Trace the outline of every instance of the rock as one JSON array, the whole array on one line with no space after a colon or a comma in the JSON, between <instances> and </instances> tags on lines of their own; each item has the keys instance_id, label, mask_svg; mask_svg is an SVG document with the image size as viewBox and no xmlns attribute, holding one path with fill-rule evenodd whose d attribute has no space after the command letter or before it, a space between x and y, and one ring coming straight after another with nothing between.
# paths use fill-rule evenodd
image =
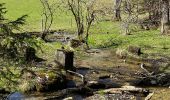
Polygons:
<instances>
[{"instance_id":1,"label":"rock","mask_svg":"<svg viewBox=\"0 0 170 100\"><path fill-rule=\"evenodd\" d=\"M121 49L117 49L116 52L116 56L121 59L125 59L127 56L127 52L125 50Z\"/></svg>"},{"instance_id":2,"label":"rock","mask_svg":"<svg viewBox=\"0 0 170 100\"><path fill-rule=\"evenodd\" d=\"M120 93L117 93L113 94L95 94L86 98L85 100L134 100L135 97L132 95L125 93L124 94Z\"/></svg>"},{"instance_id":3,"label":"rock","mask_svg":"<svg viewBox=\"0 0 170 100\"><path fill-rule=\"evenodd\" d=\"M158 84L157 83L155 80L151 80L151 84L154 85Z\"/></svg>"},{"instance_id":4,"label":"rock","mask_svg":"<svg viewBox=\"0 0 170 100\"><path fill-rule=\"evenodd\" d=\"M136 55L140 55L141 53L141 48L139 47L133 46L129 46L128 49L129 52Z\"/></svg>"},{"instance_id":5,"label":"rock","mask_svg":"<svg viewBox=\"0 0 170 100\"><path fill-rule=\"evenodd\" d=\"M85 51L88 53L92 53L90 54L99 53L102 51L99 49L90 49Z\"/></svg>"},{"instance_id":6,"label":"rock","mask_svg":"<svg viewBox=\"0 0 170 100\"><path fill-rule=\"evenodd\" d=\"M63 100L73 100L73 97L66 97L68 98L64 98Z\"/></svg>"},{"instance_id":7,"label":"rock","mask_svg":"<svg viewBox=\"0 0 170 100\"><path fill-rule=\"evenodd\" d=\"M14 92L16 93L13 93L7 96L7 100L24 100L24 95L18 92Z\"/></svg>"}]
</instances>

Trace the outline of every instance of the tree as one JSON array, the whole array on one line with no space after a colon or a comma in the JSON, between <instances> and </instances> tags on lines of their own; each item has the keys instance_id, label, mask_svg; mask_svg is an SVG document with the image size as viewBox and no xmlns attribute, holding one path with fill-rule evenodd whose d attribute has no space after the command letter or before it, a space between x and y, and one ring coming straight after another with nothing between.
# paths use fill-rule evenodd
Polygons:
<instances>
[{"instance_id":1,"label":"tree","mask_svg":"<svg viewBox=\"0 0 170 100\"><path fill-rule=\"evenodd\" d=\"M115 20L120 21L121 19L121 6L122 0L114 0L115 4L114 9L114 16L115 14L114 18Z\"/></svg>"},{"instance_id":2,"label":"tree","mask_svg":"<svg viewBox=\"0 0 170 100\"><path fill-rule=\"evenodd\" d=\"M89 49L88 40L89 36L89 32L91 25L95 18L95 13L97 13L97 10L94 9L94 6L95 0L94 0L90 2L86 5L87 12L86 13L86 28L87 26L86 31L86 35L85 40L87 48L88 49Z\"/></svg>"},{"instance_id":3,"label":"tree","mask_svg":"<svg viewBox=\"0 0 170 100\"><path fill-rule=\"evenodd\" d=\"M21 61L25 60L24 57L26 49L31 47L36 48L36 47L39 48L37 39L33 38L33 37L26 33L14 33L17 31L15 30L20 31L21 28L20 27L25 24L26 19L27 15L24 15L20 17L13 21L10 20L6 18L5 18L4 14L5 15L7 11L5 7L4 8L4 4L0 4L0 55L2 59L6 59L9 60L9 59L17 61Z\"/></svg>"},{"instance_id":4,"label":"tree","mask_svg":"<svg viewBox=\"0 0 170 100\"><path fill-rule=\"evenodd\" d=\"M54 11L55 11L53 7L55 6L49 4L48 0L40 0L40 1L42 5L43 10L42 11L42 25L41 23L42 27L42 34L41 38L46 41L46 35L48 34L51 27L53 23L53 19Z\"/></svg>"},{"instance_id":5,"label":"tree","mask_svg":"<svg viewBox=\"0 0 170 100\"><path fill-rule=\"evenodd\" d=\"M68 3L69 8L73 15L76 22L77 28L77 32L79 40L82 41L83 40L84 26L84 22L83 7L83 3L84 5L83 0L67 0L67 5Z\"/></svg>"},{"instance_id":6,"label":"tree","mask_svg":"<svg viewBox=\"0 0 170 100\"><path fill-rule=\"evenodd\" d=\"M161 34L168 34L169 26L170 21L169 18L169 0L162 0L162 13L161 26Z\"/></svg>"},{"instance_id":7,"label":"tree","mask_svg":"<svg viewBox=\"0 0 170 100\"><path fill-rule=\"evenodd\" d=\"M128 14L125 16L128 16L123 19L122 20L123 35L128 35L130 33L130 29L129 29L131 22L132 24L134 19L133 16L133 11L132 6L133 4L131 0L125 0L123 3L125 4L123 6L124 14Z\"/></svg>"},{"instance_id":8,"label":"tree","mask_svg":"<svg viewBox=\"0 0 170 100\"><path fill-rule=\"evenodd\" d=\"M89 32L91 25L92 24L94 20L96 15L95 15L98 11L96 10L94 6L96 1L97 0L66 0L68 1L64 2L64 4L67 3L67 4L69 8L69 9L74 17L76 23L77 29L77 34L79 41L84 42L86 43L87 47L88 48L89 48L88 43Z\"/></svg>"}]
</instances>

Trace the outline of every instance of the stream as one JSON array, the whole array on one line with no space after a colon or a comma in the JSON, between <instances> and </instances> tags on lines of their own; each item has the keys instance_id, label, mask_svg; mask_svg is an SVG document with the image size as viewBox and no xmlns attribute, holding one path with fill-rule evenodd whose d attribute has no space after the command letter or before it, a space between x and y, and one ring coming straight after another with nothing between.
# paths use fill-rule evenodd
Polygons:
<instances>
[{"instance_id":1,"label":"stream","mask_svg":"<svg viewBox=\"0 0 170 100\"><path fill-rule=\"evenodd\" d=\"M105 89L114 88L118 88L124 86L136 86L136 82L137 84L139 80L139 73L143 70L138 66L142 63L146 63L146 60L145 62L137 60L131 59L127 59L126 62L122 59L118 59L115 55L112 50L106 50L108 49L95 53L90 53L92 54L86 53L82 54L80 59L79 55L75 55L75 60L76 72L84 76L86 80L86 87L84 87L84 83L83 83L81 78L74 75L68 75L67 82L67 88L65 89L54 92L47 92L43 93L35 92L24 94L17 92L5 95L4 94L2 98L8 98L8 100L16 100L16 99L13 98L17 98L17 100L67 100L130 100L134 99L138 100L142 100L147 96L139 93L131 94L133 93L128 93L118 94L120 93L114 94L103 94L102 91ZM152 86L148 87L145 87L148 89L155 92L154 96L159 97L163 95L165 96L167 100L169 99L170 100L170 97L167 95L170 93L170 89L166 87L163 87ZM75 88L80 88L80 89L73 92L68 92L71 90ZM93 91L93 93L96 91L100 91L102 92L100 93L92 94ZM97 84L89 84L93 82L97 82ZM160 93L166 93L165 95ZM166 99L161 99L164 100Z\"/></svg>"},{"instance_id":2,"label":"stream","mask_svg":"<svg viewBox=\"0 0 170 100\"><path fill-rule=\"evenodd\" d=\"M18 92L12 93L3 98L7 98L9 100L130 100L135 97L138 100L143 100L144 98L145 97L141 94L135 94L135 95L127 93L121 94L102 94L102 93L90 95L84 92L89 92L87 91L82 92L84 93L79 92L79 91L71 93L72 92L68 92L69 90L70 89L78 87L82 85L82 81L75 76L72 76L71 79L69 74L69 79L67 83L67 88L65 89L54 92L47 92L43 93L35 92L27 94L23 94ZM94 85L88 86L92 91L96 91L104 89L111 88L121 87L121 85L119 84L117 84L118 82L115 83L112 77L106 76L107 75L99 77L97 80L94 78L93 82L94 81L100 82L99 83L98 85ZM96 74L99 70L84 68L78 68L76 72L81 74L85 76L91 74ZM65 93L67 94L62 94Z\"/></svg>"}]
</instances>

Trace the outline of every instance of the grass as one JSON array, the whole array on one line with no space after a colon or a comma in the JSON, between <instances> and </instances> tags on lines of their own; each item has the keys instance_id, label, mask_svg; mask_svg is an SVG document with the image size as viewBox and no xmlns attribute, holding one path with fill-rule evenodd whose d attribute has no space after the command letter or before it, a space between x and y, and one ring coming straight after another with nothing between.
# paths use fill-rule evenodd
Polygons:
<instances>
[{"instance_id":1,"label":"grass","mask_svg":"<svg viewBox=\"0 0 170 100\"><path fill-rule=\"evenodd\" d=\"M146 53L153 53L170 54L170 37L168 36L161 36L159 30L141 31L135 31L130 34L132 35L125 36L121 35L121 30L120 23L118 22L106 21L102 20L104 21L95 22L95 24L91 26L90 32L89 43L91 47L96 48L105 48L109 47L116 48L121 48L125 49L130 45L134 45L139 46L141 47L143 52ZM27 22L25 26L23 26L23 29L27 31L41 31L41 9L42 11L41 5L39 0L27 0L29 1L23 0L0 0L0 2L2 2L6 3L6 6L8 10L7 17L11 19L15 19L20 16L24 14L28 14L29 16L27 20ZM64 29L70 32L75 32L76 28L76 27L73 16L68 12L61 10L57 9L54 18L54 23L52 27L55 30ZM38 55L44 58L49 60L49 63L55 57L54 54L56 50L56 49L61 47L60 43L47 43L42 46L44 53L38 52ZM111 5L107 3L111 1L107 1L106 4L102 4L105 3L101 1L102 5L103 6L107 6L105 5L111 6ZM133 31L135 29L139 30L137 28L133 27ZM134 26L136 25L131 25Z\"/></svg>"},{"instance_id":2,"label":"grass","mask_svg":"<svg viewBox=\"0 0 170 100\"><path fill-rule=\"evenodd\" d=\"M41 4L39 0L0 0L1 3L6 3L6 6L8 11L6 16L10 19L15 19L25 14L27 14L30 16L27 18L27 22L26 24L23 28L24 30L29 31L41 31L41 17L42 9ZM74 21L69 12L65 12L59 9L57 9L55 14L54 17L54 24L53 24L51 29L56 29L54 30L61 29L66 29L70 31L73 31L75 28ZM72 19L73 21L71 24Z\"/></svg>"},{"instance_id":3,"label":"grass","mask_svg":"<svg viewBox=\"0 0 170 100\"><path fill-rule=\"evenodd\" d=\"M107 22L107 25L110 26L106 28L105 32L100 33L96 32L96 34L94 31L94 34L90 35L89 41L92 47L102 48L105 47L111 47L122 48L126 48L130 45L133 45L141 47L144 52L147 53L157 53L166 54L170 54L170 37L168 36L166 36L160 35L160 31L158 30L154 30L144 31L146 30L136 32L132 32L132 34L130 35L125 36L120 34L119 27L118 29L119 23L115 23L109 24ZM107 28L113 29L107 32ZM102 27L99 28L102 29ZM98 27L97 25L96 27Z\"/></svg>"},{"instance_id":4,"label":"grass","mask_svg":"<svg viewBox=\"0 0 170 100\"><path fill-rule=\"evenodd\" d=\"M166 48L170 48L170 37L166 36L162 36L159 34L159 30L141 31L137 32L133 32L132 35L127 36L123 36L119 33L121 32L120 23L116 22L108 21L101 21L92 26L90 32L89 42L91 46L95 48L114 47L123 48L127 48L128 45L136 45L142 47L143 51L147 53L155 53L170 54L170 49L166 49ZM29 31L40 31L41 29L41 5L39 1L40 0L31 0L27 1L23 0L0 0L0 2L5 2L8 10L7 17L13 19L15 19L20 16L24 14L28 14L29 16L26 24L23 28L24 30ZM64 29L72 32L76 30L76 26L75 25L73 16L68 12L65 12L61 10L57 10L54 17L54 23L52 27L52 29L56 30L60 29ZM49 58L53 58L53 54L47 54L53 52L54 54L54 52L59 45L58 43L52 43L54 44L49 44L43 47L43 48L47 48L43 50L49 52L44 54L43 58L44 57Z\"/></svg>"}]
</instances>

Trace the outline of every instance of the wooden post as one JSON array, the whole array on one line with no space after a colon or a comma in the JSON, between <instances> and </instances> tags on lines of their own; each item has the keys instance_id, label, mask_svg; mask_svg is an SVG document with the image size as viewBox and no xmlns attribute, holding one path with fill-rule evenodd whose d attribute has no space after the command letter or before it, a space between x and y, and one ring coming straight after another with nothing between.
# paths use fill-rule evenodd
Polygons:
<instances>
[{"instance_id":1,"label":"wooden post","mask_svg":"<svg viewBox=\"0 0 170 100\"><path fill-rule=\"evenodd\" d=\"M68 51L60 49L58 49L57 52L57 61L62 64L63 67L64 65L65 70L69 70L73 71L74 69L74 63L73 65L74 61L74 52L72 51Z\"/></svg>"}]
</instances>

